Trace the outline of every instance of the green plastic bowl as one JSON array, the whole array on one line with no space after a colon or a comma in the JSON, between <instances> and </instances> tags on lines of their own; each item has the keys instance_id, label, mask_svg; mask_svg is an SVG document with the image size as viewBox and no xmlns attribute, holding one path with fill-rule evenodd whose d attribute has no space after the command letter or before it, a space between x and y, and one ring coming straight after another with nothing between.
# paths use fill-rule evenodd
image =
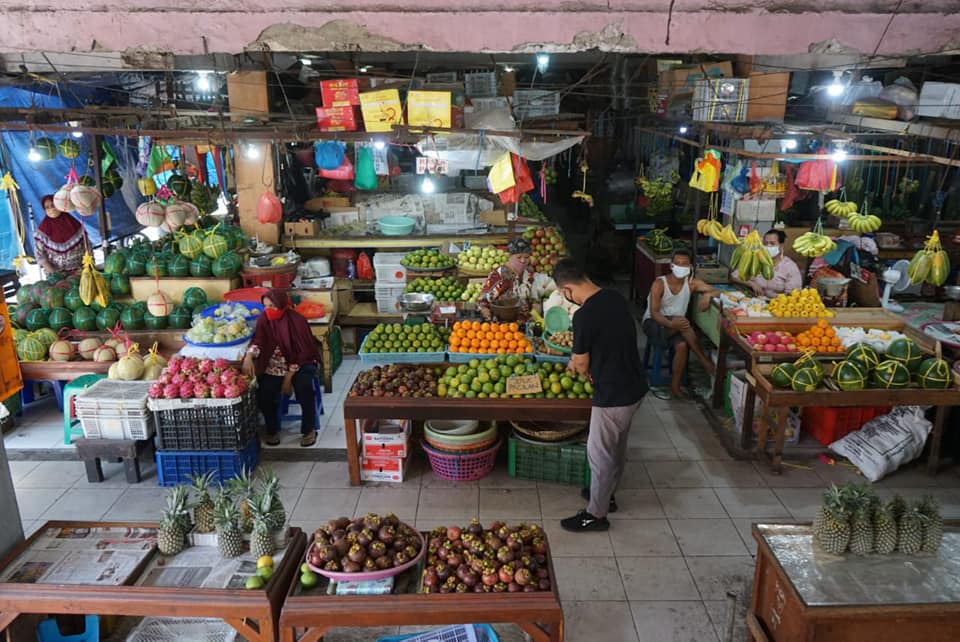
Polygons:
<instances>
[{"instance_id":1,"label":"green plastic bowl","mask_svg":"<svg viewBox=\"0 0 960 642\"><path fill-rule=\"evenodd\" d=\"M384 217L378 220L379 225L381 232L385 235L406 235L411 233L414 229L416 225L416 221L410 217L400 216Z\"/></svg>"}]
</instances>

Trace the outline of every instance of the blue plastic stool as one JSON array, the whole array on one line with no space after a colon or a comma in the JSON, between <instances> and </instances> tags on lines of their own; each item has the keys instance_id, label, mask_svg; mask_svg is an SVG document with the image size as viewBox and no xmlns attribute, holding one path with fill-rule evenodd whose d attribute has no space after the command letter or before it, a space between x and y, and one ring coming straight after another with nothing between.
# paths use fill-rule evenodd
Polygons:
<instances>
[{"instance_id":1,"label":"blue plastic stool","mask_svg":"<svg viewBox=\"0 0 960 642\"><path fill-rule=\"evenodd\" d=\"M25 380L23 388L21 390L21 401L23 407L36 401L33 391L32 381ZM62 408L63 400L63 392L65 385L65 381L50 380L46 383L50 383L57 402Z\"/></svg>"},{"instance_id":2,"label":"blue plastic stool","mask_svg":"<svg viewBox=\"0 0 960 642\"><path fill-rule=\"evenodd\" d=\"M650 372L650 385L656 387L661 386L661 375L663 367L663 348L652 344L648 342L645 347L642 363L644 370ZM669 348L666 364L668 375L672 375L672 370L673 350ZM689 367L684 372L683 380L684 384L689 384Z\"/></svg>"},{"instance_id":3,"label":"blue plastic stool","mask_svg":"<svg viewBox=\"0 0 960 642\"><path fill-rule=\"evenodd\" d=\"M298 400L289 395L282 395L278 411L279 417L279 424L282 426L284 420L294 420L302 418L302 414L290 415L290 405L295 404L300 405ZM322 383L319 376L315 376L312 382L316 408L316 417L315 428L319 430L319 417L324 414L322 399Z\"/></svg>"},{"instance_id":4,"label":"blue plastic stool","mask_svg":"<svg viewBox=\"0 0 960 642\"><path fill-rule=\"evenodd\" d=\"M73 398L100 380L106 378L106 375L96 374L86 374L75 378L64 386L63 393L64 435L64 445L70 445L74 436L84 437L84 433L79 420L75 418Z\"/></svg>"},{"instance_id":5,"label":"blue plastic stool","mask_svg":"<svg viewBox=\"0 0 960 642\"><path fill-rule=\"evenodd\" d=\"M52 618L43 621L38 624L36 631L38 642L99 642L99 615L85 615L85 631L80 634L65 636L60 633L59 627L56 619Z\"/></svg>"}]
</instances>

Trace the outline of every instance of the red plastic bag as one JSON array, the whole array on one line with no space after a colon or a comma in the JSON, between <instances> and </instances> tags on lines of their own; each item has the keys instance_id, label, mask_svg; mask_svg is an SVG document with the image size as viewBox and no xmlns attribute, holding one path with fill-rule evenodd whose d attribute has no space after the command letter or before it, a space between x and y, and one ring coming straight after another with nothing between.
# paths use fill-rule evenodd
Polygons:
<instances>
[{"instance_id":1,"label":"red plastic bag","mask_svg":"<svg viewBox=\"0 0 960 642\"><path fill-rule=\"evenodd\" d=\"M272 191L266 190L259 197L257 205L257 218L259 223L264 224L274 224L279 223L282 219L282 206L280 200Z\"/></svg>"},{"instance_id":2,"label":"red plastic bag","mask_svg":"<svg viewBox=\"0 0 960 642\"><path fill-rule=\"evenodd\" d=\"M352 181L355 177L355 172L354 167L348 156L344 155L341 165L337 168L333 170L328 170L318 169L318 174L320 177L337 180L348 180Z\"/></svg>"},{"instance_id":3,"label":"red plastic bag","mask_svg":"<svg viewBox=\"0 0 960 642\"><path fill-rule=\"evenodd\" d=\"M758 173L755 159L751 164L749 183L750 193L753 194L757 194L761 192L763 188L763 182Z\"/></svg>"},{"instance_id":4,"label":"red plastic bag","mask_svg":"<svg viewBox=\"0 0 960 642\"><path fill-rule=\"evenodd\" d=\"M511 158L513 165L515 184L514 186L499 193L500 200L504 204L515 203L519 201L521 195L534 189L535 185L527 163L523 158L511 153Z\"/></svg>"},{"instance_id":5,"label":"red plastic bag","mask_svg":"<svg viewBox=\"0 0 960 642\"><path fill-rule=\"evenodd\" d=\"M361 280L374 280L375 276L374 269L371 261L369 257L365 252L361 252L358 257L356 265L357 274L357 278Z\"/></svg>"},{"instance_id":6,"label":"red plastic bag","mask_svg":"<svg viewBox=\"0 0 960 642\"><path fill-rule=\"evenodd\" d=\"M823 160L806 161L801 164L795 180L796 186L801 189L826 192L838 190L842 185L839 169L835 163L823 152L818 153L825 155Z\"/></svg>"},{"instance_id":7,"label":"red plastic bag","mask_svg":"<svg viewBox=\"0 0 960 642\"><path fill-rule=\"evenodd\" d=\"M310 319L320 319L326 316L326 308L322 303L309 301L303 301L293 309L305 318Z\"/></svg>"}]
</instances>

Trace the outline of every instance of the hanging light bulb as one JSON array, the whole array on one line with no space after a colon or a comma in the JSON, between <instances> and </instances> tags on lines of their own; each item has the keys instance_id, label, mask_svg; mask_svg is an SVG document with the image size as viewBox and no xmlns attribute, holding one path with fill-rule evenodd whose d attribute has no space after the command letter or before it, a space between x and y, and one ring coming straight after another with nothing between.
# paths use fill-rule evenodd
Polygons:
<instances>
[{"instance_id":1,"label":"hanging light bulb","mask_svg":"<svg viewBox=\"0 0 960 642\"><path fill-rule=\"evenodd\" d=\"M304 57L300 59L301 64L305 66L311 66L313 61L309 58Z\"/></svg>"},{"instance_id":2,"label":"hanging light bulb","mask_svg":"<svg viewBox=\"0 0 960 642\"><path fill-rule=\"evenodd\" d=\"M844 93L845 87L841 81L843 72L834 70L833 73L833 82L828 86L827 91L828 95L835 98L840 96Z\"/></svg>"},{"instance_id":3,"label":"hanging light bulb","mask_svg":"<svg viewBox=\"0 0 960 642\"><path fill-rule=\"evenodd\" d=\"M199 71L196 78L195 85L198 90L202 92L206 92L211 89L211 85L210 80L208 76L208 72L204 71Z\"/></svg>"},{"instance_id":4,"label":"hanging light bulb","mask_svg":"<svg viewBox=\"0 0 960 642\"><path fill-rule=\"evenodd\" d=\"M44 159L39 150L32 144L27 154L27 158L30 162L35 163L39 162Z\"/></svg>"},{"instance_id":5,"label":"hanging light bulb","mask_svg":"<svg viewBox=\"0 0 960 642\"><path fill-rule=\"evenodd\" d=\"M549 66L550 62L550 56L544 53L537 55L536 60L537 70L542 74L546 72Z\"/></svg>"},{"instance_id":6,"label":"hanging light bulb","mask_svg":"<svg viewBox=\"0 0 960 642\"><path fill-rule=\"evenodd\" d=\"M838 163L846 160L848 155L846 150L840 146L832 153L831 157L833 161Z\"/></svg>"},{"instance_id":7,"label":"hanging light bulb","mask_svg":"<svg viewBox=\"0 0 960 642\"><path fill-rule=\"evenodd\" d=\"M73 127L75 131L71 132L71 135L75 138L82 138L84 134L82 131L79 131L80 123L77 121L69 121L68 124L72 129Z\"/></svg>"},{"instance_id":8,"label":"hanging light bulb","mask_svg":"<svg viewBox=\"0 0 960 642\"><path fill-rule=\"evenodd\" d=\"M796 139L786 139L781 141L781 146L783 150L794 150L798 147L798 143Z\"/></svg>"},{"instance_id":9,"label":"hanging light bulb","mask_svg":"<svg viewBox=\"0 0 960 642\"><path fill-rule=\"evenodd\" d=\"M377 150L381 150L385 149L386 145L386 142L380 139L376 139L373 143L373 147Z\"/></svg>"},{"instance_id":10,"label":"hanging light bulb","mask_svg":"<svg viewBox=\"0 0 960 642\"><path fill-rule=\"evenodd\" d=\"M510 65L506 65L505 67L504 65L503 71L506 73L511 73L515 71L514 67Z\"/></svg>"},{"instance_id":11,"label":"hanging light bulb","mask_svg":"<svg viewBox=\"0 0 960 642\"><path fill-rule=\"evenodd\" d=\"M258 146L251 143L249 143L244 146L243 151L243 155L246 159L251 160L255 160L260 158L260 150Z\"/></svg>"},{"instance_id":12,"label":"hanging light bulb","mask_svg":"<svg viewBox=\"0 0 960 642\"><path fill-rule=\"evenodd\" d=\"M420 187L420 191L425 194L431 194L435 192L435 185L431 177L429 176L425 176L421 183Z\"/></svg>"},{"instance_id":13,"label":"hanging light bulb","mask_svg":"<svg viewBox=\"0 0 960 642\"><path fill-rule=\"evenodd\" d=\"M687 126L685 125L681 125L678 130L680 134L685 134L689 131Z\"/></svg>"}]
</instances>

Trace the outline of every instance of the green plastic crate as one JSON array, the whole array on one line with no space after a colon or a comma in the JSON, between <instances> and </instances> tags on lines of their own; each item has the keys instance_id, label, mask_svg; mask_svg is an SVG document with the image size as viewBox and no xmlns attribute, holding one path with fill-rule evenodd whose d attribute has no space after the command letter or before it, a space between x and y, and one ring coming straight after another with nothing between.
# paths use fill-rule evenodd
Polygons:
<instances>
[{"instance_id":1,"label":"green plastic crate","mask_svg":"<svg viewBox=\"0 0 960 642\"><path fill-rule=\"evenodd\" d=\"M590 468L587 458L586 446L582 444L550 445L550 444L537 445L518 439L512 433L508 440L508 472L510 476L526 479L575 485L581 487L589 487L591 480Z\"/></svg>"},{"instance_id":2,"label":"green plastic crate","mask_svg":"<svg viewBox=\"0 0 960 642\"><path fill-rule=\"evenodd\" d=\"M341 331L339 326L333 326L330 331L328 340L332 359L331 367L331 373L335 373L342 363L343 357L343 345L341 335Z\"/></svg>"}]
</instances>

